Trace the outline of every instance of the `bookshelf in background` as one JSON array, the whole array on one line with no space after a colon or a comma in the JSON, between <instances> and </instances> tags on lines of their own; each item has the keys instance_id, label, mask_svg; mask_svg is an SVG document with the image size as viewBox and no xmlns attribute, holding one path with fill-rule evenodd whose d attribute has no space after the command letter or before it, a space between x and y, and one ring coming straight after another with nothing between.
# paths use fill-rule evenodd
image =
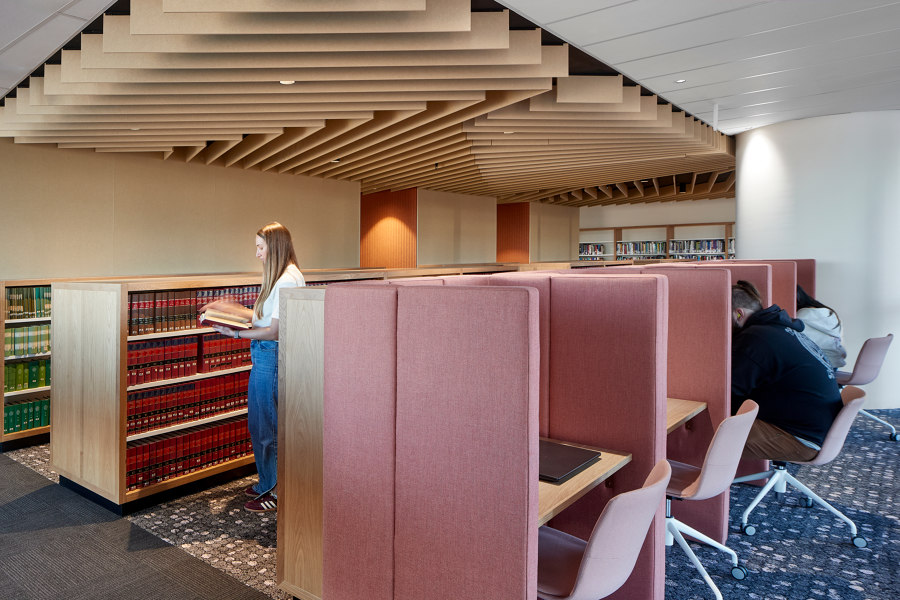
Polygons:
<instances>
[{"instance_id":1,"label":"bookshelf in background","mask_svg":"<svg viewBox=\"0 0 900 600\"><path fill-rule=\"evenodd\" d=\"M580 229L579 260L617 260L682 259L701 260L735 258L734 245L733 222L698 223L649 225ZM602 246L605 252L592 254L593 247Z\"/></svg>"},{"instance_id":2,"label":"bookshelf in background","mask_svg":"<svg viewBox=\"0 0 900 600\"><path fill-rule=\"evenodd\" d=\"M197 309L205 303L225 297L251 306L259 292L260 274L220 276L152 277L110 281L71 281L54 283L54 391L50 417L55 426L51 439L52 466L64 485L86 489L119 508L130 502L251 464L253 459L246 422L247 380L249 373L249 341L223 337L210 328L197 327Z\"/></svg>"},{"instance_id":3,"label":"bookshelf in background","mask_svg":"<svg viewBox=\"0 0 900 600\"><path fill-rule=\"evenodd\" d=\"M3 370L0 374L3 392L3 427L0 433L0 450L13 441L17 445L42 439L50 430L49 420L51 363L51 280L0 281L0 298L2 302L2 320L0 328L4 341L4 353Z\"/></svg>"}]
</instances>

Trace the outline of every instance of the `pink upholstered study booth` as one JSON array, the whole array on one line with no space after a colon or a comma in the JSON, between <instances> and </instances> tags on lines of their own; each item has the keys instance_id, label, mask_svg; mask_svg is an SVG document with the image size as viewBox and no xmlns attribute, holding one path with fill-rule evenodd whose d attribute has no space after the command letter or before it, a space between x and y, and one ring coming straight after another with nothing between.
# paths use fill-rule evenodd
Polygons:
<instances>
[{"instance_id":1,"label":"pink upholstered study booth","mask_svg":"<svg viewBox=\"0 0 900 600\"><path fill-rule=\"evenodd\" d=\"M489 279L491 286L527 286L539 293L540 337L540 435L632 453L632 463L558 516L551 524L586 538L607 501L616 494L639 487L655 463L665 456L665 365L667 298L667 283L664 277L633 275L579 275L531 272L492 275ZM612 598L661 600L664 593L664 565L663 524L662 511L652 527L631 578ZM442 278L445 288L469 281L466 276Z\"/></svg>"},{"instance_id":2,"label":"pink upholstered study booth","mask_svg":"<svg viewBox=\"0 0 900 600\"><path fill-rule=\"evenodd\" d=\"M328 600L367 599L535 598L536 594L538 387L539 366L537 292L531 288L417 285L406 282L400 285L344 285L330 287L326 294L325 336L324 595Z\"/></svg>"}]
</instances>

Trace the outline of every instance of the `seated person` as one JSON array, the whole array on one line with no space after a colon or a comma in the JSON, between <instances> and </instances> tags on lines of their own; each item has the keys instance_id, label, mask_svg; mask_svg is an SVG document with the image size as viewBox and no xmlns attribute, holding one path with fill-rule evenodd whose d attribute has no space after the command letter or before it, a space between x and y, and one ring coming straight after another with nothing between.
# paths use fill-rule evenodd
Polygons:
<instances>
[{"instance_id":1,"label":"seated person","mask_svg":"<svg viewBox=\"0 0 900 600\"><path fill-rule=\"evenodd\" d=\"M834 310L811 297L798 284L797 289L797 318L803 321L805 327L803 333L815 343L817 344L832 366L836 369L845 366L847 353L842 344L842 327L840 319Z\"/></svg>"},{"instance_id":2,"label":"seated person","mask_svg":"<svg viewBox=\"0 0 900 600\"><path fill-rule=\"evenodd\" d=\"M732 289L732 313L734 330L732 344L732 411L736 410L745 399L752 399L759 404L759 412L744 449L743 457L789 461L805 461L813 459L818 453L829 429L843 405L833 368L821 351L810 339L801 333L804 328L802 321L793 319L776 304L763 309L759 293L753 285L741 280Z\"/></svg>"}]
</instances>

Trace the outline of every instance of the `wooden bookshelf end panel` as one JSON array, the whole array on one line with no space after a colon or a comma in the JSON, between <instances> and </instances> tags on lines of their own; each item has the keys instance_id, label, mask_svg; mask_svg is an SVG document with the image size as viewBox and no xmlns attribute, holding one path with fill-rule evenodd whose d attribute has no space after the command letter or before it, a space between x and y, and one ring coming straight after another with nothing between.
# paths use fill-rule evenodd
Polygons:
<instances>
[{"instance_id":1,"label":"wooden bookshelf end panel","mask_svg":"<svg viewBox=\"0 0 900 600\"><path fill-rule=\"evenodd\" d=\"M282 291L280 313L282 317L279 364L285 367L279 370L279 469L278 478L280 489L278 520L277 577L280 587L297 597L312 600L321 598L323 571L322 552L323 536L322 532L323 448L324 320L324 304L325 290L320 288L299 288Z\"/></svg>"},{"instance_id":2,"label":"wooden bookshelf end panel","mask_svg":"<svg viewBox=\"0 0 900 600\"><path fill-rule=\"evenodd\" d=\"M114 502L121 503L123 494L121 463L124 447L120 432L121 422L118 366L121 358L121 293L118 286L96 286L91 289L77 289L78 284L54 285L53 294L55 306L51 337L54 345L53 382L51 393L51 420L54 430L51 440L51 465L61 474Z\"/></svg>"}]
</instances>

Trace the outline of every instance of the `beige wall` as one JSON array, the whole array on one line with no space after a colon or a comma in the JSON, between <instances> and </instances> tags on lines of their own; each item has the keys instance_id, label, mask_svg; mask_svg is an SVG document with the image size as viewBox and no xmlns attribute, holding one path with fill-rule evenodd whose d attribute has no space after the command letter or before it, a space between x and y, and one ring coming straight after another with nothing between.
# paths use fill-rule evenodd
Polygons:
<instances>
[{"instance_id":1,"label":"beige wall","mask_svg":"<svg viewBox=\"0 0 900 600\"><path fill-rule=\"evenodd\" d=\"M575 207L558 206L536 203L532 203L530 217L530 260L534 262L578 260L579 225L579 209Z\"/></svg>"},{"instance_id":2,"label":"beige wall","mask_svg":"<svg viewBox=\"0 0 900 600\"><path fill-rule=\"evenodd\" d=\"M101 153L13 143L5 139L0 141L0 213L4 224L0 238L0 279L226 272L259 270L259 262L255 259L254 232L262 225L275 219L291 229L301 268L359 267L359 184L163 160L156 155Z\"/></svg>"},{"instance_id":3,"label":"beige wall","mask_svg":"<svg viewBox=\"0 0 900 600\"><path fill-rule=\"evenodd\" d=\"M418 189L417 262L420 265L485 263L496 262L496 200L492 197L477 196Z\"/></svg>"},{"instance_id":4,"label":"beige wall","mask_svg":"<svg viewBox=\"0 0 900 600\"><path fill-rule=\"evenodd\" d=\"M727 222L735 222L736 202L734 198L727 199L697 200L673 202L655 202L626 205L618 205L586 207L580 209L580 228L617 227L652 225L664 225L684 223Z\"/></svg>"}]
</instances>

